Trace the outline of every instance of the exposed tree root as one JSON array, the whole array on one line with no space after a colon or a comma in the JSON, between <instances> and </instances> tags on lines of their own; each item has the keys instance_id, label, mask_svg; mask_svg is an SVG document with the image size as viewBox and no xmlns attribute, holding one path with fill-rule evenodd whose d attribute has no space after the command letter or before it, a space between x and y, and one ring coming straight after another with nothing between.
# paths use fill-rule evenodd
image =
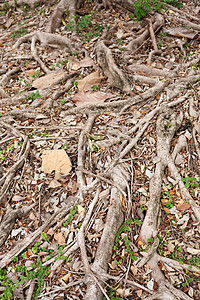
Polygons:
<instances>
[{"instance_id":1,"label":"exposed tree root","mask_svg":"<svg viewBox=\"0 0 200 300\"><path fill-rule=\"evenodd\" d=\"M5 202L5 204L7 200L6 197L6 193L12 183L12 179L14 178L16 171L20 169L24 164L25 163L29 153L30 149L30 143L27 136L22 135L21 133L10 125L5 123L4 121L0 121L0 126L1 126L9 130L17 137L21 137L24 141L21 152L21 155L17 162L11 167L8 171L0 180L0 184L1 188L0 193L0 203Z\"/></svg>"},{"instance_id":2,"label":"exposed tree root","mask_svg":"<svg viewBox=\"0 0 200 300\"><path fill-rule=\"evenodd\" d=\"M105 46L104 42L102 41L101 41L97 43L96 47L97 61L100 66L103 70L104 73L108 78L110 85L120 89L121 90L127 93L130 93L131 89L130 83L129 83L127 78L117 66L114 61L111 50Z\"/></svg>"},{"instance_id":3,"label":"exposed tree root","mask_svg":"<svg viewBox=\"0 0 200 300\"><path fill-rule=\"evenodd\" d=\"M59 34L54 34L38 31L35 32L30 34L28 34L18 39L18 41L14 44L13 48L18 48L21 44L27 41L32 41L33 36L35 38L35 42L37 40L39 41L46 46L52 47L55 48L59 47L60 48L64 47L65 49L68 53L72 53L73 51L72 45L70 40L64 36L63 36Z\"/></svg>"},{"instance_id":4,"label":"exposed tree root","mask_svg":"<svg viewBox=\"0 0 200 300\"><path fill-rule=\"evenodd\" d=\"M123 221L123 214L121 208L120 193L116 187L111 187L110 206L108 211L107 219L100 242L98 246L94 262L91 267L91 270L96 274L107 273L108 263L110 260L112 253L113 246L117 231ZM89 277L87 284L87 290L84 299L102 299L102 292L97 283L93 278ZM125 172L122 168L116 167L113 170L113 181L118 185L124 190L126 189L127 174Z\"/></svg>"},{"instance_id":5,"label":"exposed tree root","mask_svg":"<svg viewBox=\"0 0 200 300\"><path fill-rule=\"evenodd\" d=\"M150 182L150 188L149 186L150 194L150 199L148 203L148 209L141 230L140 234L140 238L143 242L147 243L149 239L156 236L159 222L160 204L160 197L163 177L164 171L167 165L169 160L169 156L170 144L175 132L180 125L182 121L182 113L178 116L171 110L165 107L159 116L157 122L157 128L156 126L158 140L157 141L157 150L158 162L156 165L155 173Z\"/></svg>"},{"instance_id":6,"label":"exposed tree root","mask_svg":"<svg viewBox=\"0 0 200 300\"><path fill-rule=\"evenodd\" d=\"M78 157L77 164L79 169L77 172L77 180L80 192L80 196L82 195L85 184L85 181L83 173L81 170L85 167L85 149L86 145L87 133L90 133L91 129L92 129L93 123L97 114L93 113L92 113L90 114L89 114L87 123L84 129L81 133L79 138L78 147Z\"/></svg>"},{"instance_id":7,"label":"exposed tree root","mask_svg":"<svg viewBox=\"0 0 200 300\"><path fill-rule=\"evenodd\" d=\"M147 28L140 36L129 43L127 48L129 49L127 50L134 50L139 46L144 43L145 40L149 38L150 34L149 30ZM158 30L158 28L162 28L160 27L164 25L164 19L162 15L158 14L157 14L155 18L155 22L154 22L152 27L154 31L154 32Z\"/></svg>"},{"instance_id":8,"label":"exposed tree root","mask_svg":"<svg viewBox=\"0 0 200 300\"><path fill-rule=\"evenodd\" d=\"M14 210L8 205L7 209L6 214L3 218L3 219L0 225L0 231L1 235L0 240L0 246L2 246L6 240L8 236L12 230L15 224L16 220L21 218L24 216L26 216L35 205L36 204L34 204L29 207L23 208L18 208Z\"/></svg>"},{"instance_id":9,"label":"exposed tree root","mask_svg":"<svg viewBox=\"0 0 200 300\"><path fill-rule=\"evenodd\" d=\"M75 0L61 0L54 11L54 12L47 27L47 32L51 32L49 33L55 32L56 29L59 28L63 14L68 10L69 11L69 15L70 21L73 21L75 26L76 23L75 18L77 5L79 2L79 6L81 1Z\"/></svg>"}]
</instances>

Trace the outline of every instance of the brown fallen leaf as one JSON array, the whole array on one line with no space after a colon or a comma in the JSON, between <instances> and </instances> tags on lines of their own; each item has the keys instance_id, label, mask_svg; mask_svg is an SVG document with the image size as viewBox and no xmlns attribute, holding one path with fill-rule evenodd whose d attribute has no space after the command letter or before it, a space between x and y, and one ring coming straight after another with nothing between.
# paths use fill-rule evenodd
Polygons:
<instances>
[{"instance_id":1,"label":"brown fallen leaf","mask_svg":"<svg viewBox=\"0 0 200 300\"><path fill-rule=\"evenodd\" d=\"M56 180L54 179L49 183L48 188L56 188L61 186L62 184Z\"/></svg>"},{"instance_id":2,"label":"brown fallen leaf","mask_svg":"<svg viewBox=\"0 0 200 300\"><path fill-rule=\"evenodd\" d=\"M10 18L9 17L7 21L5 25L4 23L4 27L9 28L10 28L13 23L14 25L14 20Z\"/></svg>"},{"instance_id":3,"label":"brown fallen leaf","mask_svg":"<svg viewBox=\"0 0 200 300\"><path fill-rule=\"evenodd\" d=\"M54 239L56 240L59 245L61 245L65 243L65 239L61 232L58 233L54 235Z\"/></svg>"},{"instance_id":4,"label":"brown fallen leaf","mask_svg":"<svg viewBox=\"0 0 200 300\"><path fill-rule=\"evenodd\" d=\"M53 229L54 228L50 228L47 232L47 234L49 234L51 236L55 233Z\"/></svg>"},{"instance_id":5,"label":"brown fallen leaf","mask_svg":"<svg viewBox=\"0 0 200 300\"><path fill-rule=\"evenodd\" d=\"M180 203L176 206L177 210L181 211L185 211L189 209L190 208L190 204L188 203Z\"/></svg>"},{"instance_id":6,"label":"brown fallen leaf","mask_svg":"<svg viewBox=\"0 0 200 300\"><path fill-rule=\"evenodd\" d=\"M200 250L198 249L193 248L189 247L187 247L187 252L193 255L197 255L200 254Z\"/></svg>"},{"instance_id":7,"label":"brown fallen leaf","mask_svg":"<svg viewBox=\"0 0 200 300\"><path fill-rule=\"evenodd\" d=\"M31 69L28 70L30 71L26 71L25 74L27 77L31 77L36 71L35 70L31 68Z\"/></svg>"},{"instance_id":8,"label":"brown fallen leaf","mask_svg":"<svg viewBox=\"0 0 200 300\"><path fill-rule=\"evenodd\" d=\"M84 58L84 59L80 61L76 59L75 58L70 60L72 70L76 70L75 71L81 68L83 68L93 66L95 65L93 61L90 57L88 57Z\"/></svg>"},{"instance_id":9,"label":"brown fallen leaf","mask_svg":"<svg viewBox=\"0 0 200 300\"><path fill-rule=\"evenodd\" d=\"M101 102L103 102L108 99L111 98L115 97L115 95L111 94L103 94L100 92L99 91L94 93L81 91L76 94L75 95L72 99L73 102L79 107L93 104L97 104Z\"/></svg>"},{"instance_id":10,"label":"brown fallen leaf","mask_svg":"<svg viewBox=\"0 0 200 300\"><path fill-rule=\"evenodd\" d=\"M71 276L71 273L69 273L65 275L62 279L66 282L68 281L70 276Z\"/></svg>"},{"instance_id":11,"label":"brown fallen leaf","mask_svg":"<svg viewBox=\"0 0 200 300\"><path fill-rule=\"evenodd\" d=\"M164 256L170 255L171 253L169 250L168 251L164 251Z\"/></svg>"},{"instance_id":12,"label":"brown fallen leaf","mask_svg":"<svg viewBox=\"0 0 200 300\"><path fill-rule=\"evenodd\" d=\"M194 39L197 35L198 33L195 32L189 29L182 27L173 27L166 29L163 31L169 34L174 36L187 38L192 39Z\"/></svg>"},{"instance_id":13,"label":"brown fallen leaf","mask_svg":"<svg viewBox=\"0 0 200 300\"><path fill-rule=\"evenodd\" d=\"M95 72L94 72L87 76L83 79L82 80L78 80L78 87L79 91L88 91L93 85L97 85L100 84L100 83L103 78L100 74L100 73L101 72L97 71Z\"/></svg>"},{"instance_id":14,"label":"brown fallen leaf","mask_svg":"<svg viewBox=\"0 0 200 300\"><path fill-rule=\"evenodd\" d=\"M70 160L64 149L59 149L61 150L45 150L42 155L42 166L41 170L46 173L50 174L53 171L55 171L55 180L58 180L61 176L62 175L66 175L71 171L72 167L71 161Z\"/></svg>"},{"instance_id":15,"label":"brown fallen leaf","mask_svg":"<svg viewBox=\"0 0 200 300\"><path fill-rule=\"evenodd\" d=\"M53 72L49 74L36 79L32 84L33 87L39 89L44 89L52 86L58 83L64 79L65 75L66 74L62 71L56 72L58 73Z\"/></svg>"},{"instance_id":16,"label":"brown fallen leaf","mask_svg":"<svg viewBox=\"0 0 200 300\"><path fill-rule=\"evenodd\" d=\"M137 290L136 292L138 297L141 297L143 292L142 290Z\"/></svg>"}]
</instances>

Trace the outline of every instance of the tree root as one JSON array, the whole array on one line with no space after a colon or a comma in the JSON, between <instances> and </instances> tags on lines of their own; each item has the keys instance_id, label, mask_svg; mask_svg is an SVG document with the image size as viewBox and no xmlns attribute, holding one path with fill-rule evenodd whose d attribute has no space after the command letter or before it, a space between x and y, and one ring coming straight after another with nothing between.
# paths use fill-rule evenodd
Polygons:
<instances>
[{"instance_id":1,"label":"tree root","mask_svg":"<svg viewBox=\"0 0 200 300\"><path fill-rule=\"evenodd\" d=\"M35 205L36 204L34 204L29 207L22 208L18 208L14 210L8 205L7 210L0 225L0 231L1 235L0 240L0 247L3 245L6 240L8 236L12 230L16 222L16 219L19 219L27 215L30 211Z\"/></svg>"},{"instance_id":2,"label":"tree root","mask_svg":"<svg viewBox=\"0 0 200 300\"><path fill-rule=\"evenodd\" d=\"M18 39L18 40L14 45L13 47L15 48L19 48L19 46L23 43L27 41L32 41L33 36L35 38L35 42L37 40L39 41L46 46L52 47L55 48L59 47L60 48L65 48L65 51L71 54L73 52L73 48L71 44L71 41L67 38L66 37L59 34L54 34L45 32L37 31L36 32L29 34Z\"/></svg>"},{"instance_id":3,"label":"tree root","mask_svg":"<svg viewBox=\"0 0 200 300\"><path fill-rule=\"evenodd\" d=\"M137 47L144 43L144 41L148 39L150 35L149 29L146 29L139 37L130 42L129 41L128 47L127 45L128 50L132 51L136 49L137 49ZM164 19L162 15L158 14L157 14L154 22L152 27L155 33L159 27L160 29L164 24Z\"/></svg>"},{"instance_id":4,"label":"tree root","mask_svg":"<svg viewBox=\"0 0 200 300\"><path fill-rule=\"evenodd\" d=\"M17 130L10 125L5 123L4 121L0 121L0 126L1 126L9 130L17 137L21 137L24 141L21 152L21 156L18 160L0 180L0 184L1 188L0 193L0 203L5 202L6 202L5 197L6 199L6 193L10 186L17 170L19 170L23 165L27 158L30 151L30 142L28 139L28 137L23 135Z\"/></svg>"},{"instance_id":5,"label":"tree root","mask_svg":"<svg viewBox=\"0 0 200 300\"><path fill-rule=\"evenodd\" d=\"M120 227L123 221L123 214L121 208L120 193L116 187L111 187L110 206L108 211L107 219L100 242L97 249L94 262L91 267L91 271L98 275L99 274L107 272L108 264L110 260L112 253L114 242L118 228ZM90 276L87 281L87 289L86 294L84 298L85 300L92 299L101 299L102 295L102 291L99 287L96 281ZM123 184L128 180L127 175L123 169L116 166L113 170L113 181L118 185L124 190L126 189L126 184Z\"/></svg>"},{"instance_id":6,"label":"tree root","mask_svg":"<svg viewBox=\"0 0 200 300\"><path fill-rule=\"evenodd\" d=\"M105 46L104 42L102 41L101 41L97 43L96 47L97 61L104 73L108 78L108 80L111 86L118 88L123 91L129 94L131 90L131 86L126 77L122 72L117 66L114 61L111 50Z\"/></svg>"},{"instance_id":7,"label":"tree root","mask_svg":"<svg viewBox=\"0 0 200 300\"><path fill-rule=\"evenodd\" d=\"M92 129L93 123L97 115L98 114L92 113L90 114L89 114L87 123L85 127L82 131L79 138L78 145L78 154L77 165L79 169L78 171L77 169L77 182L79 187L80 195L81 196L83 192L83 190L85 186L85 181L83 173L81 170L84 169L85 165L85 145L87 137L87 133L90 133L91 129Z\"/></svg>"},{"instance_id":8,"label":"tree root","mask_svg":"<svg viewBox=\"0 0 200 300\"><path fill-rule=\"evenodd\" d=\"M147 243L149 239L157 235L157 229L159 221L160 205L160 198L162 183L164 172L169 160L170 143L177 129L180 125L182 121L182 113L178 116L171 110L165 107L161 113L158 118L156 127L158 140L157 141L157 154L159 161L156 165L155 173L150 182L150 188L149 186L150 194L150 199L148 203L148 209L141 230L140 235L140 239L145 243Z\"/></svg>"},{"instance_id":9,"label":"tree root","mask_svg":"<svg viewBox=\"0 0 200 300\"><path fill-rule=\"evenodd\" d=\"M65 12L66 11L68 10L69 11L69 15L70 21L71 21L75 22L73 23L75 26L76 22L75 18L76 12L76 10L78 3L80 7L80 1L76 0L61 0L54 11L54 12L47 27L47 30L45 31L52 33L60 26L62 17Z\"/></svg>"}]
</instances>

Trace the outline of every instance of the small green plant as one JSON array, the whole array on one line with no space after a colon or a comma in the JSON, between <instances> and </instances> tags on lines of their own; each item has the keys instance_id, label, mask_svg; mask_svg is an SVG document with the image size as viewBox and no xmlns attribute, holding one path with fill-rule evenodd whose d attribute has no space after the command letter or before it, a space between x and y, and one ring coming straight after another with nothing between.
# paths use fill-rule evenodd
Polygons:
<instances>
[{"instance_id":1,"label":"small green plant","mask_svg":"<svg viewBox=\"0 0 200 300\"><path fill-rule=\"evenodd\" d=\"M22 36L27 34L27 29L25 28L21 28L21 29L16 30L18 31L14 31L11 35L12 39L13 38L16 36Z\"/></svg>"},{"instance_id":2,"label":"small green plant","mask_svg":"<svg viewBox=\"0 0 200 300\"><path fill-rule=\"evenodd\" d=\"M164 199L166 199L165 202L167 208L171 207L172 209L174 207L172 197L169 191L166 191L161 194Z\"/></svg>"},{"instance_id":3,"label":"small green plant","mask_svg":"<svg viewBox=\"0 0 200 300\"><path fill-rule=\"evenodd\" d=\"M15 289L13 282L10 280L9 279L7 275L7 271L4 269L0 269L0 285L5 288L4 293L4 294L0 296L0 299L3 300L9 300L13 298L13 292Z\"/></svg>"},{"instance_id":4,"label":"small green plant","mask_svg":"<svg viewBox=\"0 0 200 300\"><path fill-rule=\"evenodd\" d=\"M190 278L187 278L186 282L182 283L182 286L185 287L189 286L190 283L193 282L194 279L189 277Z\"/></svg>"},{"instance_id":5,"label":"small green plant","mask_svg":"<svg viewBox=\"0 0 200 300\"><path fill-rule=\"evenodd\" d=\"M197 67L197 63L194 62L192 67L194 68L192 69L197 69L198 65Z\"/></svg>"},{"instance_id":6,"label":"small green plant","mask_svg":"<svg viewBox=\"0 0 200 300\"><path fill-rule=\"evenodd\" d=\"M41 250L40 246L39 248L40 242L36 242L34 246L33 246L31 250L33 250L31 251L35 254L41 251Z\"/></svg>"},{"instance_id":7,"label":"small green plant","mask_svg":"<svg viewBox=\"0 0 200 300\"><path fill-rule=\"evenodd\" d=\"M134 261L137 261L138 259L138 257L134 255L133 256L133 252L134 251L130 250L130 242L127 236L124 237L125 243L126 251L130 258L131 259Z\"/></svg>"},{"instance_id":8,"label":"small green plant","mask_svg":"<svg viewBox=\"0 0 200 300\"><path fill-rule=\"evenodd\" d=\"M132 219L128 218L122 225L118 230L116 235L114 247L114 250L118 250L118 248L119 236L122 234L120 233L124 233L130 231L129 225L132 223Z\"/></svg>"},{"instance_id":9,"label":"small green plant","mask_svg":"<svg viewBox=\"0 0 200 300\"><path fill-rule=\"evenodd\" d=\"M63 146L61 148L65 150L68 150L69 146L68 144L63 144Z\"/></svg>"},{"instance_id":10,"label":"small green plant","mask_svg":"<svg viewBox=\"0 0 200 300\"><path fill-rule=\"evenodd\" d=\"M148 15L148 13L154 10L155 11L160 12L162 5L169 4L170 4L179 8L183 7L182 6L182 0L143 0L136 0L133 5L135 9L134 14L136 18L138 21L142 18Z\"/></svg>"},{"instance_id":11,"label":"small green plant","mask_svg":"<svg viewBox=\"0 0 200 300\"><path fill-rule=\"evenodd\" d=\"M24 99L26 100L35 100L37 98L41 98L41 94L40 96L38 89L37 92L34 93L34 92L29 95Z\"/></svg>"},{"instance_id":12,"label":"small green plant","mask_svg":"<svg viewBox=\"0 0 200 300\"><path fill-rule=\"evenodd\" d=\"M139 216L136 216L134 219L134 223L139 226L143 224L144 223L140 220Z\"/></svg>"},{"instance_id":13,"label":"small green plant","mask_svg":"<svg viewBox=\"0 0 200 300\"><path fill-rule=\"evenodd\" d=\"M66 102L64 99L60 99L60 102L63 106Z\"/></svg>"},{"instance_id":14,"label":"small green plant","mask_svg":"<svg viewBox=\"0 0 200 300\"><path fill-rule=\"evenodd\" d=\"M123 298L115 296L116 292L109 287L106 288L108 296L110 300L123 300ZM103 300L106 300L106 297L104 297Z\"/></svg>"},{"instance_id":15,"label":"small green plant","mask_svg":"<svg viewBox=\"0 0 200 300\"><path fill-rule=\"evenodd\" d=\"M77 51L75 50L72 54L72 55L77 57L77 59L79 55Z\"/></svg>"},{"instance_id":16,"label":"small green plant","mask_svg":"<svg viewBox=\"0 0 200 300\"><path fill-rule=\"evenodd\" d=\"M42 231L41 236L43 239L43 240L48 241L49 241L49 239L47 233L43 232Z\"/></svg>"},{"instance_id":17,"label":"small green plant","mask_svg":"<svg viewBox=\"0 0 200 300\"><path fill-rule=\"evenodd\" d=\"M160 40L158 43L158 49L160 50L163 46L162 42Z\"/></svg>"},{"instance_id":18,"label":"small green plant","mask_svg":"<svg viewBox=\"0 0 200 300\"><path fill-rule=\"evenodd\" d=\"M78 207L78 206L76 203L75 206L70 209L70 213L68 218L63 224L63 226L67 226L73 219L73 218L77 211Z\"/></svg>"},{"instance_id":19,"label":"small green plant","mask_svg":"<svg viewBox=\"0 0 200 300\"><path fill-rule=\"evenodd\" d=\"M181 181L182 181L185 183L185 187L188 189L190 188L192 190L189 190L191 194L194 194L195 193L194 189L198 187L198 185L197 181L195 177L194 178L192 177L187 176L186 178L182 178Z\"/></svg>"},{"instance_id":20,"label":"small green plant","mask_svg":"<svg viewBox=\"0 0 200 300\"><path fill-rule=\"evenodd\" d=\"M40 71L38 69L37 71L32 73L31 76L31 77L35 78L40 76Z\"/></svg>"},{"instance_id":21,"label":"small green plant","mask_svg":"<svg viewBox=\"0 0 200 300\"><path fill-rule=\"evenodd\" d=\"M44 281L44 277L48 275L49 273L49 266L42 266L42 262L40 258L39 259L38 257L36 265L35 263L30 264L33 269L34 270L28 271L25 265L19 265L19 264L14 267L15 270L23 274L21 275L20 276L20 280L16 280L15 285L17 287L20 285L18 284L23 284L25 280L29 280L36 279L36 284L35 289L32 296L32 299L38 299L39 293L43 285Z\"/></svg>"},{"instance_id":22,"label":"small green plant","mask_svg":"<svg viewBox=\"0 0 200 300\"><path fill-rule=\"evenodd\" d=\"M99 86L95 85L94 86L93 84L92 89L95 91L99 90Z\"/></svg>"},{"instance_id":23,"label":"small green plant","mask_svg":"<svg viewBox=\"0 0 200 300\"><path fill-rule=\"evenodd\" d=\"M118 44L121 45L123 43L123 39L117 39Z\"/></svg>"},{"instance_id":24,"label":"small green plant","mask_svg":"<svg viewBox=\"0 0 200 300\"><path fill-rule=\"evenodd\" d=\"M50 66L51 69L55 69L56 67L59 68L64 65L66 65L64 64L68 62L68 60L64 61L65 62L61 61L58 61L57 63Z\"/></svg>"},{"instance_id":25,"label":"small green plant","mask_svg":"<svg viewBox=\"0 0 200 300\"><path fill-rule=\"evenodd\" d=\"M77 33L81 35L83 43L90 41L90 39L96 37L100 36L103 29L103 26L98 24L99 23L93 24L92 25L92 20L90 15L85 15L87 16L80 17L77 22L75 25L75 23L72 19L67 26L67 29L70 31L74 31L72 30L76 29Z\"/></svg>"},{"instance_id":26,"label":"small green plant","mask_svg":"<svg viewBox=\"0 0 200 300\"><path fill-rule=\"evenodd\" d=\"M7 149L0 150L0 159L6 161L7 160L7 156L9 152L14 150L15 148L14 144L11 144L11 145L6 148Z\"/></svg>"},{"instance_id":27,"label":"small green plant","mask_svg":"<svg viewBox=\"0 0 200 300\"><path fill-rule=\"evenodd\" d=\"M160 32L160 35L163 36L167 36L169 34L167 32L163 33L164 32Z\"/></svg>"},{"instance_id":28,"label":"small green plant","mask_svg":"<svg viewBox=\"0 0 200 300\"><path fill-rule=\"evenodd\" d=\"M40 134L43 136L49 137L51 135L49 134L50 133L44 132Z\"/></svg>"},{"instance_id":29,"label":"small green plant","mask_svg":"<svg viewBox=\"0 0 200 300\"><path fill-rule=\"evenodd\" d=\"M147 209L147 207L143 205L140 205L140 208L144 211L148 210Z\"/></svg>"},{"instance_id":30,"label":"small green plant","mask_svg":"<svg viewBox=\"0 0 200 300\"><path fill-rule=\"evenodd\" d=\"M33 129L31 133L28 133L25 127L25 134L30 138L32 138L35 133L35 131Z\"/></svg>"}]
</instances>

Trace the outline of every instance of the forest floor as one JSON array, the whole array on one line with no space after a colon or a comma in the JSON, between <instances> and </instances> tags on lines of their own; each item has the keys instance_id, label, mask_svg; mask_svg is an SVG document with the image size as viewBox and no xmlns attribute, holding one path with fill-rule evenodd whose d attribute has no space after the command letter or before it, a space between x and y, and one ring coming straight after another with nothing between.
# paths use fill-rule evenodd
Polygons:
<instances>
[{"instance_id":1,"label":"forest floor","mask_svg":"<svg viewBox=\"0 0 200 300\"><path fill-rule=\"evenodd\" d=\"M47 5L41 2L33 8L26 5L15 7L1 4L0 14L0 204L0 299L119 299L200 299L200 109L199 105L200 89L200 8L195 1L184 1L181 9L166 5L158 12L153 11L139 21L131 10L119 4L106 8L97 9L95 1L85 1L74 17L69 7L58 23L57 4Z\"/></svg>"}]
</instances>

